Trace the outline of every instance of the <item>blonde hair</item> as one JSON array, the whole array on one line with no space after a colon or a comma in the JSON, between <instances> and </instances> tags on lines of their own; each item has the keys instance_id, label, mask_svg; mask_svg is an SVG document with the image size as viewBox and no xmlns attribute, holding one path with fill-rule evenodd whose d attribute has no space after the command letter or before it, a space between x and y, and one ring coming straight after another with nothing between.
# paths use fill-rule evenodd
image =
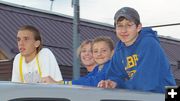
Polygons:
<instances>
[{"instance_id":1,"label":"blonde hair","mask_svg":"<svg viewBox=\"0 0 180 101\"><path fill-rule=\"evenodd\" d=\"M114 43L112 39L110 38L112 37L106 36L100 36L98 37L97 37L93 40L92 45L92 47L95 43L103 41L104 42L108 44L108 46L112 52L114 49Z\"/></svg>"},{"instance_id":2,"label":"blonde hair","mask_svg":"<svg viewBox=\"0 0 180 101\"><path fill-rule=\"evenodd\" d=\"M92 40L91 39L87 39L85 40L84 40L78 48L77 51L77 55L80 59L80 55L83 47L88 44L91 44L92 47Z\"/></svg>"}]
</instances>

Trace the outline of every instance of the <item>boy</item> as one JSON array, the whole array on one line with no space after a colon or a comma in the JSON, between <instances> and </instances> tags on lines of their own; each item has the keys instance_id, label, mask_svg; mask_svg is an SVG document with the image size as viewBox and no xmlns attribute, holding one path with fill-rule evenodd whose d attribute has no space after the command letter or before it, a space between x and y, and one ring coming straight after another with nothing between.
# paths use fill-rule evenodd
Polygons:
<instances>
[{"instance_id":1,"label":"boy","mask_svg":"<svg viewBox=\"0 0 180 101\"><path fill-rule=\"evenodd\" d=\"M54 55L53 54L48 48L42 48L42 42L39 30L33 26L28 25L24 25L26 26L23 26L18 30L17 37L18 48L20 52L20 53L16 55L13 63L12 80L10 81L14 82L31 83L38 83L42 82L42 78L45 77L51 76L54 79L58 81L61 81L62 79L61 71L60 70L57 62Z\"/></svg>"},{"instance_id":2,"label":"boy","mask_svg":"<svg viewBox=\"0 0 180 101\"><path fill-rule=\"evenodd\" d=\"M98 87L109 88L122 88L138 90L145 91L149 91L163 93L165 92L165 86L172 86L176 85L176 84L170 69L170 65L166 56L163 50L160 45L156 32L149 28L142 28L142 26L138 12L134 9L129 7L124 7L117 11L114 17L114 23L116 31L116 34L119 39L119 41L116 46L114 55L110 64L110 68L107 74L107 80L103 80L99 82Z\"/></svg>"}]
</instances>

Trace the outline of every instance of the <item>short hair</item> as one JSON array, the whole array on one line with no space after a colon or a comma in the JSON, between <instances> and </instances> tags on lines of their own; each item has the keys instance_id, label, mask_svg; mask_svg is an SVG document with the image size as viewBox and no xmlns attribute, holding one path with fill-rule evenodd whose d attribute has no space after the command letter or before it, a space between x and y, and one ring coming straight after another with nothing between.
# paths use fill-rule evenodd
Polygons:
<instances>
[{"instance_id":1,"label":"short hair","mask_svg":"<svg viewBox=\"0 0 180 101\"><path fill-rule=\"evenodd\" d=\"M23 25L25 26L21 26L18 31L20 31L27 30L32 32L34 36L34 38L37 42L38 39L40 42L40 44L38 48L37 47L37 52L39 52L42 48L43 44L42 46L42 41L41 37L40 32L36 27L29 25Z\"/></svg>"},{"instance_id":2,"label":"short hair","mask_svg":"<svg viewBox=\"0 0 180 101\"><path fill-rule=\"evenodd\" d=\"M124 20L124 19L128 20L128 19L124 17L120 17L117 21L121 21L120 22ZM137 21L133 21L137 27L140 23L141 25L141 22ZM117 26L115 25L114 25L115 27ZM115 24L117 24L116 22Z\"/></svg>"},{"instance_id":3,"label":"short hair","mask_svg":"<svg viewBox=\"0 0 180 101\"><path fill-rule=\"evenodd\" d=\"M103 42L107 43L109 48L110 48L111 51L114 50L114 43L112 39L110 38L112 37L106 36L101 36L97 37L93 40L92 45L92 47L95 43L103 41Z\"/></svg>"}]
</instances>

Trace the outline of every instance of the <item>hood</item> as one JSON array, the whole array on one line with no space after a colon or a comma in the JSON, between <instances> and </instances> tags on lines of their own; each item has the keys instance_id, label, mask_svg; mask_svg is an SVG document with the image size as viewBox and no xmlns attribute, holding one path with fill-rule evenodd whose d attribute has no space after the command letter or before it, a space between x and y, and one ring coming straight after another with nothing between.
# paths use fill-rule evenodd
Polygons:
<instances>
[{"instance_id":1,"label":"hood","mask_svg":"<svg viewBox=\"0 0 180 101\"><path fill-rule=\"evenodd\" d=\"M136 44L138 44L143 38L148 37L154 38L156 41L160 42L157 36L157 32L153 30L151 29L153 28L147 27L143 27L139 33L139 35L135 42L134 41L134 45L133 43L130 47L136 46Z\"/></svg>"},{"instance_id":2,"label":"hood","mask_svg":"<svg viewBox=\"0 0 180 101\"><path fill-rule=\"evenodd\" d=\"M140 40L144 37L152 37L159 42L158 35L157 37L157 32L153 30L151 29L153 28L147 27L143 27L140 32L138 37L136 41L138 42Z\"/></svg>"}]
</instances>

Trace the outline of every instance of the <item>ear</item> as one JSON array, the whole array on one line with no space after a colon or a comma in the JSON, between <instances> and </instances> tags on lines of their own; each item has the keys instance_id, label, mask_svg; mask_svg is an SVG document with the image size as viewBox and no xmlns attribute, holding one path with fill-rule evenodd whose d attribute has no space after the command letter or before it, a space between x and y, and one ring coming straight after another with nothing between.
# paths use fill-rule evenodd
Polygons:
<instances>
[{"instance_id":1,"label":"ear","mask_svg":"<svg viewBox=\"0 0 180 101\"><path fill-rule=\"evenodd\" d=\"M137 27L137 31L139 32L141 30L142 26L142 24L139 24Z\"/></svg>"},{"instance_id":2,"label":"ear","mask_svg":"<svg viewBox=\"0 0 180 101\"><path fill-rule=\"evenodd\" d=\"M36 48L40 46L40 41L38 40L35 42L35 46Z\"/></svg>"},{"instance_id":3,"label":"ear","mask_svg":"<svg viewBox=\"0 0 180 101\"><path fill-rule=\"evenodd\" d=\"M111 54L111 58L113 56L114 52L114 50L112 50Z\"/></svg>"},{"instance_id":4,"label":"ear","mask_svg":"<svg viewBox=\"0 0 180 101\"><path fill-rule=\"evenodd\" d=\"M117 28L113 29L114 34L116 35L116 29Z\"/></svg>"}]
</instances>

